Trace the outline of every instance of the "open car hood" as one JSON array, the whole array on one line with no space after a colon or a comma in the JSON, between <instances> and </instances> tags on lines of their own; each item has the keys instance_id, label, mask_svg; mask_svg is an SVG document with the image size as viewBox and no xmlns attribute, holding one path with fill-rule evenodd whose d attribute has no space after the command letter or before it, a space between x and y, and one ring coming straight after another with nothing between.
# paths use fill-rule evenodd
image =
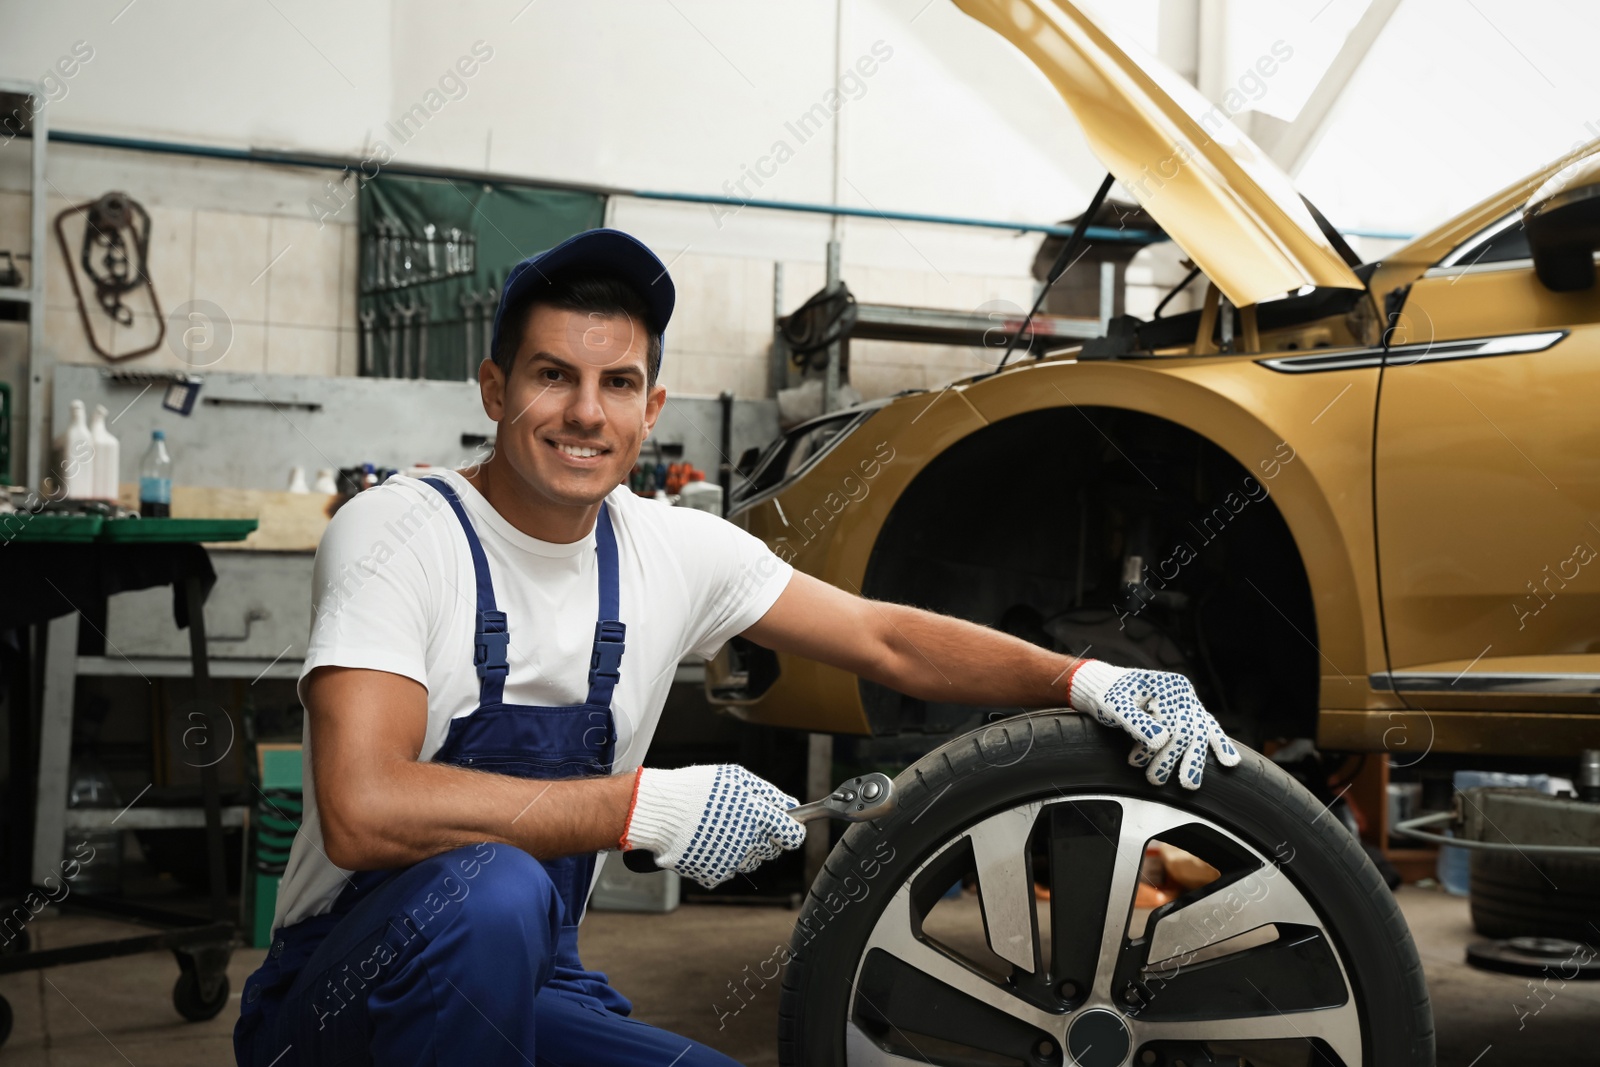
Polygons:
<instances>
[{"instance_id":1,"label":"open car hood","mask_svg":"<svg viewBox=\"0 0 1600 1067\"><path fill-rule=\"evenodd\" d=\"M1080 124L1092 150L1109 171L1236 306L1245 306L1307 286L1355 289L1365 288L1329 241L1283 171L1192 86L1159 61L1117 41L1066 0L954 0L959 8L1007 38L1051 81Z\"/></svg>"}]
</instances>

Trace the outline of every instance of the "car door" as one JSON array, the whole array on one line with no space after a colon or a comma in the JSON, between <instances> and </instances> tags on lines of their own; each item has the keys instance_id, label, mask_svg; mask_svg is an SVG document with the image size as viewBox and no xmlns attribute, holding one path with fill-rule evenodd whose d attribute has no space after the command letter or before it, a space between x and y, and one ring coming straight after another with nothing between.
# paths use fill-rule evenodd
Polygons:
<instances>
[{"instance_id":1,"label":"car door","mask_svg":"<svg viewBox=\"0 0 1600 1067\"><path fill-rule=\"evenodd\" d=\"M1381 379L1374 479L1380 583L1390 675L1373 677L1375 687L1393 688L1414 708L1597 711L1600 693L1600 289L1554 294L1536 279L1518 217L1512 214L1468 241L1411 285Z\"/></svg>"}]
</instances>

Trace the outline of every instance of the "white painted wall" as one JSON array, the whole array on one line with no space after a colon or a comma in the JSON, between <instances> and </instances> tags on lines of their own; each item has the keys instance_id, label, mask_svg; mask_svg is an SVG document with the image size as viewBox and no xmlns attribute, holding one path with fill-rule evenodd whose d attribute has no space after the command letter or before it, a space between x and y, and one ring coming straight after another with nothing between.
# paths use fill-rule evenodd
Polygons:
<instances>
[{"instance_id":1,"label":"white painted wall","mask_svg":"<svg viewBox=\"0 0 1600 1067\"><path fill-rule=\"evenodd\" d=\"M151 0L52 5L3 0L0 71L37 77L81 40L93 50L51 110L59 129L240 147L269 147L361 156L384 139L400 162L656 190L712 193L735 188L743 172L785 140L794 153L754 194L769 199L826 202L832 193L832 136L826 128L802 143L791 127L834 87L834 2L828 0L769 5L720 0L599 0L591 3L406 0L320 3L309 0ZM842 52L847 66L863 59L871 73L845 83L843 201L853 205L1043 222L1071 213L1092 190L1098 171L1050 88L1003 40L941 0L846 0ZM418 103L437 107L419 131L402 142L391 126ZM747 224L723 233L719 250L746 253L765 238ZM1006 181L994 181L996 161L1004 161ZM464 58L474 74L462 78L455 68Z\"/></svg>"},{"instance_id":2,"label":"white painted wall","mask_svg":"<svg viewBox=\"0 0 1600 1067\"><path fill-rule=\"evenodd\" d=\"M858 207L1047 222L1077 213L1101 175L1064 107L1040 75L1003 41L944 0L844 0L843 58L858 73L834 86L834 0L767 5L721 0L456 0L272 0L91 0L67 5L0 0L0 74L48 79L55 128L133 138L369 156L384 142L397 161L641 189L749 194L770 200L824 202L833 195L832 131L797 132L797 121L834 89L843 88L840 202ZM1600 84L1589 75L1598 11L1556 0L1407 0L1360 71L1304 171L1302 185L1338 225L1414 232L1448 215L1577 141L1600 132ZM157 213L163 299L216 297L238 320L237 369L350 371L354 362L349 301L288 297L327 285L353 289L346 217L313 238L303 225L325 173L58 146L51 167L53 208L123 187ZM784 304L791 308L820 285L826 217L616 198L610 217L670 259L683 296L668 387L761 393L774 261L788 264ZM1195 3L1208 41L1203 84L1240 92L1248 107L1291 121L1361 12L1366 0L1094 0L1103 19L1150 52L1158 51L1161 13ZM996 297L1026 304L1037 234L851 219L844 224L845 277L862 299L970 309ZM916 346L858 345L854 371L868 396L976 369L975 354ZM61 275L52 277L46 338L62 359L90 360ZM1282 38L1295 56L1261 84L1249 80L1254 61ZM0 243L13 248L20 201L0 201ZM0 186L16 189L21 153L0 145ZM259 280L254 279L290 243L296 248Z\"/></svg>"},{"instance_id":3,"label":"white painted wall","mask_svg":"<svg viewBox=\"0 0 1600 1067\"><path fill-rule=\"evenodd\" d=\"M81 40L94 54L62 87L52 115L62 128L118 135L359 155L385 137L401 160L583 182L690 192L717 192L791 135L784 126L820 100L833 84L833 0L768 5L725 0L534 0L343 0L137 0L52 4L0 0L0 72L40 77ZM1354 81L1302 182L1340 226L1418 230L1578 141L1600 133L1600 82L1592 77L1592 43L1600 29L1600 8L1556 0L1407 0ZM846 93L843 203L1040 222L1070 214L1091 190L1099 172L1048 86L1008 45L944 0L844 0L843 53L847 64L878 49L891 56ZM1203 80L1219 90L1249 78L1250 64L1280 38L1296 52L1250 105L1291 120L1367 0L1198 0L1227 26L1219 67ZM826 132L800 145L759 191L771 199L827 201L832 191L831 138ZM1087 5L1147 49L1156 51L1158 0ZM702 237L702 246L736 254L765 253L766 228L736 225ZM438 111L403 145L385 128L432 92ZM902 240L864 241L861 255L910 265L922 258ZM452 73L477 42L488 59L467 79Z\"/></svg>"}]
</instances>

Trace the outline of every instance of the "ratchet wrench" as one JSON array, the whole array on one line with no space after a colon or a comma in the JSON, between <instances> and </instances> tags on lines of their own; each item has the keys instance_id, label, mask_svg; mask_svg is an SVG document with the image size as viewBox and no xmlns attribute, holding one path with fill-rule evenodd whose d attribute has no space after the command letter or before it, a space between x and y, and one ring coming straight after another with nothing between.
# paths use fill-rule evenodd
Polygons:
<instances>
[{"instance_id":1,"label":"ratchet wrench","mask_svg":"<svg viewBox=\"0 0 1600 1067\"><path fill-rule=\"evenodd\" d=\"M825 798L788 809L788 814L802 824L824 818L834 818L849 822L862 822L887 816L896 809L898 801L892 780L885 774L874 772L849 779ZM651 873L660 870L652 853L642 848L624 852L623 860L628 869L640 873Z\"/></svg>"}]
</instances>

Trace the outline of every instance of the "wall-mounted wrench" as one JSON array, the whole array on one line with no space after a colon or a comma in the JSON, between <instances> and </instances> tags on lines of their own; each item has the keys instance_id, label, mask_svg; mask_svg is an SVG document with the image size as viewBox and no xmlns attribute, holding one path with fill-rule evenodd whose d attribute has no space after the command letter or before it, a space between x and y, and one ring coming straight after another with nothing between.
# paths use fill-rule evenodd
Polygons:
<instances>
[{"instance_id":1,"label":"wall-mounted wrench","mask_svg":"<svg viewBox=\"0 0 1600 1067\"><path fill-rule=\"evenodd\" d=\"M464 338L463 355L465 374L464 380L474 382L477 378L478 361L477 357L478 347L476 339L477 298L473 291L467 290L460 294L458 300L461 309Z\"/></svg>"},{"instance_id":2,"label":"wall-mounted wrench","mask_svg":"<svg viewBox=\"0 0 1600 1067\"><path fill-rule=\"evenodd\" d=\"M388 342L385 355L385 377L392 378L396 376L396 368L399 356L400 335L400 310L398 306L391 304L384 311Z\"/></svg>"},{"instance_id":3,"label":"wall-mounted wrench","mask_svg":"<svg viewBox=\"0 0 1600 1067\"><path fill-rule=\"evenodd\" d=\"M428 378L428 351L429 329L432 316L432 303L430 298L424 296L418 305L417 350L416 372L414 378Z\"/></svg>"},{"instance_id":4,"label":"wall-mounted wrench","mask_svg":"<svg viewBox=\"0 0 1600 1067\"><path fill-rule=\"evenodd\" d=\"M415 293L411 293L406 304L395 306L401 321L400 329L401 333L400 360L399 376L406 378L413 377L412 364L414 349L412 322L418 310Z\"/></svg>"},{"instance_id":5,"label":"wall-mounted wrench","mask_svg":"<svg viewBox=\"0 0 1600 1067\"><path fill-rule=\"evenodd\" d=\"M493 326L495 313L499 302L499 291L497 286L492 285L480 296L480 305L482 312L482 359L487 360L492 359Z\"/></svg>"},{"instance_id":6,"label":"wall-mounted wrench","mask_svg":"<svg viewBox=\"0 0 1600 1067\"><path fill-rule=\"evenodd\" d=\"M375 236L373 242L373 291L380 291L389 287L389 276L387 267L389 244L386 219L379 217L374 224Z\"/></svg>"},{"instance_id":7,"label":"wall-mounted wrench","mask_svg":"<svg viewBox=\"0 0 1600 1067\"><path fill-rule=\"evenodd\" d=\"M360 364L359 373L364 376L376 376L376 369L374 355L376 311L369 307L359 313L360 327Z\"/></svg>"}]
</instances>

